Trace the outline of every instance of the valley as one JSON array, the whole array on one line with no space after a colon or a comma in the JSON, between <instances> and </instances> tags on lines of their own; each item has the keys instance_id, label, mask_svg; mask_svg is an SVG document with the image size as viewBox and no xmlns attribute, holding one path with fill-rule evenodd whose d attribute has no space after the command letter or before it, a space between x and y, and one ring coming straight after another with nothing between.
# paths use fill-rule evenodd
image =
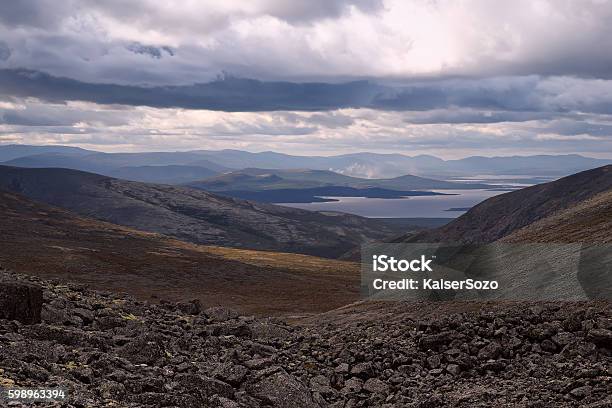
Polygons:
<instances>
[{"instance_id":1,"label":"valley","mask_svg":"<svg viewBox=\"0 0 612 408\"><path fill-rule=\"evenodd\" d=\"M360 264L286 252L231 247L261 245L261 232L294 234L319 252L328 230L330 247L347 260L358 257L357 230L363 239L411 242L460 240L469 243L520 244L569 242L590 250L610 241L612 173L610 165L512 192L472 189L460 190L454 195L420 195L407 200L450 198L485 192L492 195L446 225L443 218L370 219L334 212L320 213L230 198L188 187L134 182L67 169L32 169L0 166L0 301L11 302L17 292L33 297L18 308L2 308L0 317L0 356L3 385L35 386L43 378L74 390L71 401L87 406L101 402L153 406L168 404L243 407L267 406L276 408L405 405L473 407L484 400L494 404L523 403L529 391L556 405L604 407L609 400L609 360L612 332L609 297L612 281L599 267L589 275L577 275L587 295L599 301L568 301L568 287L543 276L565 303L537 301L449 300L441 302L417 300L390 301L364 300L360 295ZM175 373L162 391L149 385L165 382L168 370ZM496 271L501 282L511 277L502 269ZM521 276L544 270L519 270ZM463 208L450 202L439 208ZM537 256L536 252L524 258L525 264ZM203 246L198 240L218 243ZM386 203L402 199L378 199Z\"/></svg>"},{"instance_id":2,"label":"valley","mask_svg":"<svg viewBox=\"0 0 612 408\"><path fill-rule=\"evenodd\" d=\"M321 214L235 200L181 187L130 182L71 170L0 168L0 184L9 190L2 193L2 251L0 264L19 272L84 283L114 291L125 290L140 298L151 300L165 298L178 301L196 297L208 306L220 302L251 313L298 314L328 310L357 301L359 294L358 264L269 250L235 249L219 240L223 238L217 214L232 213L233 226L242 219L253 218L257 211L266 211L257 217L272 217L268 227L259 220L259 231L265 228L287 228L283 223L320 223L323 217L329 217L344 228L372 228L370 239L390 239L394 242L444 242L484 243L498 241L504 243L575 242L610 243L609 212L612 171L606 166L543 184L491 197L447 225L437 226L433 220L419 227L417 219L394 222L331 213ZM203 245L183 232L184 226L202 219L210 226L215 245ZM360 243L343 246L335 239L335 255L354 260ZM317 232L318 240L311 248L321 249L321 233ZM498 221L491 225L485 220L488 213ZM276 294L273 304L262 293ZM196 221L188 220L195 211L188 208L202 208L195 212ZM392 236L394 228L408 234ZM504 213L512 223L503 227ZM237 237L229 228L226 237ZM167 228L174 223L177 233ZM373 225L385 226L384 233ZM26 252L20 251L25 245L31 249ZM237 246L248 244L239 240ZM478 216L478 225L472 222Z\"/></svg>"},{"instance_id":3,"label":"valley","mask_svg":"<svg viewBox=\"0 0 612 408\"><path fill-rule=\"evenodd\" d=\"M483 174L505 178L535 178L537 183L542 177L555 178L609 164L610 160L587 157L575 154L492 157L472 156L461 159L445 160L434 156L424 155L409 156L401 154L353 153L330 156L302 156L266 151L257 153L232 149L218 150L198 150L166 152L110 153L62 146L0 145L0 164L11 166L40 168L59 167L97 173L113 177L123 177L135 181L144 181L158 183L170 181L168 174L175 173L177 178L172 183L184 183L181 178L197 171L214 173L225 178L224 173L244 174L250 176L273 173L284 179L301 179L305 181L318 172L337 174L332 178L335 185L347 185L339 182L343 175L345 181L369 184L367 179L380 179L383 184L377 187L395 189L418 189L413 185L406 185L404 181L421 182L420 178L439 180L457 179L457 181ZM453 188L453 185L421 185L422 188ZM141 179L143 172L151 171L146 180ZM308 169L306 178L298 175ZM190 181L199 182L204 178L198 177ZM149 166L162 166L153 170ZM166 174L159 174L163 169Z\"/></svg>"}]
</instances>

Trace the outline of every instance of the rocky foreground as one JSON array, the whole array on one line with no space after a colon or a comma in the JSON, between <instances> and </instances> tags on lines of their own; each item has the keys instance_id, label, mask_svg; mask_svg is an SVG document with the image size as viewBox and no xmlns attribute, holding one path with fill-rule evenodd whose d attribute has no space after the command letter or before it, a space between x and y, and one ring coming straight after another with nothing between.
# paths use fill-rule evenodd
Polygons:
<instances>
[{"instance_id":1,"label":"rocky foreground","mask_svg":"<svg viewBox=\"0 0 612 408\"><path fill-rule=\"evenodd\" d=\"M0 271L0 387L64 387L69 391L69 407L310 407L560 407L612 407L612 312L609 304L517 304L463 312L458 311L437 316L364 319L360 316L333 321L321 317L318 324L293 326L276 319L254 319L220 307L202 310L197 302L150 304L107 292L96 292L77 285L64 285ZM426 305L412 303L404 305L414 311Z\"/></svg>"}]
</instances>

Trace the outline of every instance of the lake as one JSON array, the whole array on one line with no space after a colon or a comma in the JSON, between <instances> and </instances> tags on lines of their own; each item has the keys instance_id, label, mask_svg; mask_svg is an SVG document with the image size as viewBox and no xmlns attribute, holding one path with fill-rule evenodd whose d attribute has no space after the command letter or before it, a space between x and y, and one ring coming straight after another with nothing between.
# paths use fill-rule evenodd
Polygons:
<instances>
[{"instance_id":1,"label":"lake","mask_svg":"<svg viewBox=\"0 0 612 408\"><path fill-rule=\"evenodd\" d=\"M418 196L393 199L365 198L361 197L328 197L339 200L334 202L312 203L285 203L277 204L290 207L316 211L337 211L354 214L366 217L387 218L453 218L463 214L466 210L457 210L471 207L490 197L504 193L506 191L477 190L430 190L436 192L457 195ZM454 211L447 211L450 209L457 209Z\"/></svg>"}]
</instances>

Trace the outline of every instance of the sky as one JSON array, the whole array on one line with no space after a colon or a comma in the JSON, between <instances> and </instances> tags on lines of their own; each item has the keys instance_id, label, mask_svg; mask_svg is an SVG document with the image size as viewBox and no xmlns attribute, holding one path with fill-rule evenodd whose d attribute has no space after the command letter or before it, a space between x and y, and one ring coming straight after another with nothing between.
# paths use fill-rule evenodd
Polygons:
<instances>
[{"instance_id":1,"label":"sky","mask_svg":"<svg viewBox=\"0 0 612 408\"><path fill-rule=\"evenodd\" d=\"M612 159L612 23L612 1L600 0L507 0L322 0L168 1L146 0L0 0L0 144L62 144L104 151L163 151L230 148L243 150L328 155L363 151L437 155L446 159L476 155L579 154Z\"/></svg>"}]
</instances>

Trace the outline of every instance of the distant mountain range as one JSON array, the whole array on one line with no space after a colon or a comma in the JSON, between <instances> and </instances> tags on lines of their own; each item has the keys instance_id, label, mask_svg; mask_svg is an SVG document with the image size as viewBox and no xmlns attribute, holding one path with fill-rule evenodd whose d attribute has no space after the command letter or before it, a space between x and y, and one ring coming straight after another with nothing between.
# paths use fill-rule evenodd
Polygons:
<instances>
[{"instance_id":1,"label":"distant mountain range","mask_svg":"<svg viewBox=\"0 0 612 408\"><path fill-rule=\"evenodd\" d=\"M398 154L360 153L331 156L298 156L272 152L254 153L236 150L197 150L185 152L119 153L103 153L63 146L41 146L5 145L0 147L0 160L3 164L24 167L59 167L94 172L110 176L119 175L143 181L143 173L148 172L160 174L162 169L136 169L142 166L177 166L166 170L177 173L176 177L158 179L155 175L145 177L146 181L164 182L170 181L182 183L192 174L196 166L218 174L229 171L249 168L272 169L300 169L327 170L349 176L372 178L391 178L407 175L413 175L432 178L443 178L482 175L538 176L559 177L612 163L611 159L597 159L574 155L551 155L492 157L470 157L454 160L445 160L429 155L409 156ZM184 170L179 166L188 166Z\"/></svg>"},{"instance_id":2,"label":"distant mountain range","mask_svg":"<svg viewBox=\"0 0 612 408\"><path fill-rule=\"evenodd\" d=\"M221 163L228 167L238 169L251 167L256 168L294 169L299 168L329 170L350 176L370 178L390 178L409 174L435 178L485 174L490 175L561 176L612 163L612 159L596 159L575 155L548 155L493 157L474 156L455 160L445 160L429 155L408 156L400 154L357 153L325 157L321 156L297 156L271 152L254 153L232 150L199 152L210 161Z\"/></svg>"},{"instance_id":3,"label":"distant mountain range","mask_svg":"<svg viewBox=\"0 0 612 408\"><path fill-rule=\"evenodd\" d=\"M127 180L155 183L170 184L184 184L195 180L212 177L218 174L218 172L207 167L184 165L144 165L142 166L127 166L114 169L107 171L110 176Z\"/></svg>"},{"instance_id":4,"label":"distant mountain range","mask_svg":"<svg viewBox=\"0 0 612 408\"><path fill-rule=\"evenodd\" d=\"M322 213L233 199L186 187L126 181L96 174L66 169L34 169L0 166L0 189L21 194L32 199L63 208L81 215L145 231L160 233L198 244L210 244L222 246L313 254L330 257L336 257L368 240L384 239L399 232L394 227L381 221L340 213Z\"/></svg>"},{"instance_id":5,"label":"distant mountain range","mask_svg":"<svg viewBox=\"0 0 612 408\"><path fill-rule=\"evenodd\" d=\"M208 161L198 154L189 152L131 153L102 153L86 151L86 153L70 154L51 152L29 155L11 159L2 163L11 166L34 168L64 168L90 172L137 181L177 184L212 176L231 169L224 166ZM2 147L0 147L0 157L2 157Z\"/></svg>"},{"instance_id":6,"label":"distant mountain range","mask_svg":"<svg viewBox=\"0 0 612 408\"><path fill-rule=\"evenodd\" d=\"M8 161L24 157L43 154L56 154L68 156L75 156L92 154L97 152L76 147L64 146L45 146L23 145L0 145L0 162Z\"/></svg>"}]
</instances>

